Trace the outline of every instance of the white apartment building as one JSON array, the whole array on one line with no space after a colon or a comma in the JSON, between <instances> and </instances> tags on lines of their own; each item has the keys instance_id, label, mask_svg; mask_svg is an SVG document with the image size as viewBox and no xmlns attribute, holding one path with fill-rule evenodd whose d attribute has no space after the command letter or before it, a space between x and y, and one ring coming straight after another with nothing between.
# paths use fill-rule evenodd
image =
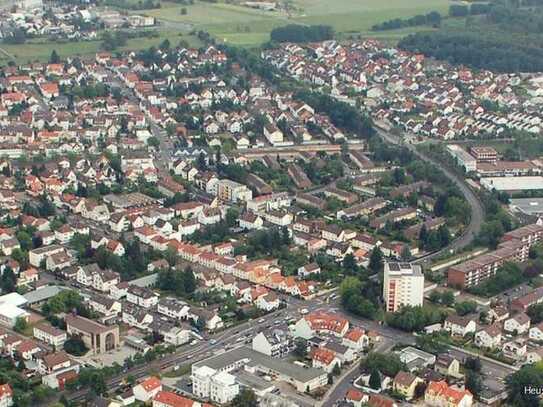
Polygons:
<instances>
[{"instance_id":1,"label":"white apartment building","mask_svg":"<svg viewBox=\"0 0 543 407\"><path fill-rule=\"evenodd\" d=\"M227 179L222 179L218 182L217 189L217 195L219 199L223 201L234 202L242 201L246 202L252 199L252 191L244 185Z\"/></svg>"},{"instance_id":2,"label":"white apartment building","mask_svg":"<svg viewBox=\"0 0 543 407\"><path fill-rule=\"evenodd\" d=\"M239 384L236 382L236 378L232 375L228 373L223 371L218 373L211 377L210 390L210 399L215 402L219 404L225 404L230 403L239 392L240 390Z\"/></svg>"},{"instance_id":3,"label":"white apartment building","mask_svg":"<svg viewBox=\"0 0 543 407\"><path fill-rule=\"evenodd\" d=\"M224 371L219 371L206 366L202 366L193 372L192 378L193 380L193 392L196 396L213 401L219 404L227 404L239 393L240 389L235 377L232 375Z\"/></svg>"},{"instance_id":4,"label":"white apartment building","mask_svg":"<svg viewBox=\"0 0 543 407\"><path fill-rule=\"evenodd\" d=\"M396 312L403 306L420 306L423 304L424 284L424 275L420 266L408 263L386 262L384 266L384 277L383 296L386 306L386 312Z\"/></svg>"},{"instance_id":5,"label":"white apartment building","mask_svg":"<svg viewBox=\"0 0 543 407\"><path fill-rule=\"evenodd\" d=\"M63 344L67 339L67 335L65 331L61 330L50 325L44 324L39 324L33 327L33 336L37 339L57 348L57 349L61 349Z\"/></svg>"}]
</instances>

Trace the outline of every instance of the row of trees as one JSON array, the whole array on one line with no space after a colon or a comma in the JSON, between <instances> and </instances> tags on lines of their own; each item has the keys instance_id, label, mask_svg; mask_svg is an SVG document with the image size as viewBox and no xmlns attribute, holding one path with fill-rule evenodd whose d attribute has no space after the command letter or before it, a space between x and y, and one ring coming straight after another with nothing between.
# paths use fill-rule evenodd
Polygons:
<instances>
[{"instance_id":1,"label":"row of trees","mask_svg":"<svg viewBox=\"0 0 543 407\"><path fill-rule=\"evenodd\" d=\"M281 27L274 28L271 32L270 37L272 42L318 42L333 39L335 34L334 30L331 26L325 25L320 25L304 26L296 24L292 24Z\"/></svg>"},{"instance_id":2,"label":"row of trees","mask_svg":"<svg viewBox=\"0 0 543 407\"><path fill-rule=\"evenodd\" d=\"M401 310L395 313L391 313L387 314L386 319L387 324L392 327L408 332L421 331L425 326L437 323L441 323L446 318L447 314L444 310L438 310L433 307L417 306L418 307L406 306L401 308Z\"/></svg>"},{"instance_id":3,"label":"row of trees","mask_svg":"<svg viewBox=\"0 0 543 407\"><path fill-rule=\"evenodd\" d=\"M456 4L449 6L449 16L454 17L465 17L469 15L479 15L488 13L493 9L492 4L488 3L474 3L469 6L468 5Z\"/></svg>"},{"instance_id":4,"label":"row of trees","mask_svg":"<svg viewBox=\"0 0 543 407\"><path fill-rule=\"evenodd\" d=\"M420 26L425 25L440 26L442 17L440 13L435 11L429 12L431 13L417 15L413 17L405 19L398 18L385 21L385 22L372 26L372 31L380 31L397 29L409 27Z\"/></svg>"}]
</instances>

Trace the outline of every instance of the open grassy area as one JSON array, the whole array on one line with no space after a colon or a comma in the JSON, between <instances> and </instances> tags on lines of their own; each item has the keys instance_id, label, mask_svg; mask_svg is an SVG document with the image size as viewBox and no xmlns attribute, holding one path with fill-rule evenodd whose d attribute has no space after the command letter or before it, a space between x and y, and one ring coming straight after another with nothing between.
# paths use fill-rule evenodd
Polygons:
<instances>
[{"instance_id":1,"label":"open grassy area","mask_svg":"<svg viewBox=\"0 0 543 407\"><path fill-rule=\"evenodd\" d=\"M62 57L74 56L87 57L92 56L100 51L101 41L92 41L70 42L61 43L57 42L34 42L28 42L22 45L11 45L5 44L1 45L2 49L16 58L13 59L18 63L25 63L33 61L47 61L54 49ZM181 35L175 31L161 31L159 37L151 38L137 38L128 40L126 46L118 49L118 51L133 50L140 50L148 48L152 46L156 46L166 38L174 45L183 40L187 41L191 46L199 47L203 44L194 36L185 34ZM3 52L0 56L0 63L11 60Z\"/></svg>"},{"instance_id":2,"label":"open grassy area","mask_svg":"<svg viewBox=\"0 0 543 407\"><path fill-rule=\"evenodd\" d=\"M209 31L219 42L248 47L255 47L269 40L269 34L273 28L293 23L304 24L326 24L334 26L340 40L352 34L375 38L394 43L406 35L416 31L428 30L430 27L416 27L390 31L370 32L371 26L389 19L400 17L407 18L417 14L438 11L445 15L451 0L293 0L295 10L289 17L283 12L267 12L232 4L203 2L196 0L195 4L187 6L162 0L160 9L128 11L137 14L144 14L156 17L161 22L159 38L141 38L129 40L126 46L118 51L143 49L153 45L157 45L167 37L174 46L182 39L187 40L193 47L202 45L195 37L186 34L192 29ZM14 56L15 61L21 63L37 60L46 61L54 48L62 56L90 56L100 50L101 41L71 42L64 43L32 41L22 45L0 45L4 51ZM10 60L3 52L0 56L0 63ZM180 12L184 7L187 11L186 16Z\"/></svg>"},{"instance_id":3,"label":"open grassy area","mask_svg":"<svg viewBox=\"0 0 543 407\"><path fill-rule=\"evenodd\" d=\"M292 23L307 24L327 24L333 26L339 34L358 33L365 37L374 37L389 40L397 40L413 31L428 29L423 27L376 33L369 31L374 24L398 17L408 17L437 10L446 16L450 0L345 0L294 0L295 11L289 16L279 12L267 12L230 4L198 2L190 7L163 1L161 9L149 10L142 12L169 23L188 24L194 28L207 30L221 41L241 46L256 46L268 40L270 31L276 27ZM180 14L182 7L187 9L187 15Z\"/></svg>"}]
</instances>

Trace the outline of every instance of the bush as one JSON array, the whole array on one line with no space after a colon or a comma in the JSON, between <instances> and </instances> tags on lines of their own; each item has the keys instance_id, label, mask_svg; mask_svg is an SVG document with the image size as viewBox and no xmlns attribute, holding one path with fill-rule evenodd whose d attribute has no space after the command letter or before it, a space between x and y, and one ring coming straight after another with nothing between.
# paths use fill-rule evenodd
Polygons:
<instances>
[{"instance_id":1,"label":"bush","mask_svg":"<svg viewBox=\"0 0 543 407\"><path fill-rule=\"evenodd\" d=\"M88 349L85 345L81 338L77 337L70 337L64 344L64 350L68 353L75 356L82 356L87 353Z\"/></svg>"}]
</instances>

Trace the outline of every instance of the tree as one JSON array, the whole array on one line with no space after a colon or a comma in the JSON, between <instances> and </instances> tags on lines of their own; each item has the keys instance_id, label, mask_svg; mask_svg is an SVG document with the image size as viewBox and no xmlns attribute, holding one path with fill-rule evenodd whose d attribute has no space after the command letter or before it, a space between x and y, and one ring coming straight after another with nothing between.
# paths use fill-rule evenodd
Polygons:
<instances>
[{"instance_id":1,"label":"tree","mask_svg":"<svg viewBox=\"0 0 543 407\"><path fill-rule=\"evenodd\" d=\"M369 385L372 389L379 390L381 387L381 380L379 371L377 369L373 369L370 376L369 381Z\"/></svg>"},{"instance_id":2,"label":"tree","mask_svg":"<svg viewBox=\"0 0 543 407\"><path fill-rule=\"evenodd\" d=\"M258 403L256 395L253 390L248 388L245 388L239 392L234 398L230 404L231 407L258 407Z\"/></svg>"},{"instance_id":3,"label":"tree","mask_svg":"<svg viewBox=\"0 0 543 407\"><path fill-rule=\"evenodd\" d=\"M64 344L64 350L68 353L75 356L82 356L87 353L88 349L85 345L82 339L76 336L71 336Z\"/></svg>"},{"instance_id":4,"label":"tree","mask_svg":"<svg viewBox=\"0 0 543 407\"><path fill-rule=\"evenodd\" d=\"M334 35L334 31L331 26L323 25L304 26L295 24L291 24L282 27L278 27L272 30L270 36L272 41L277 42L318 42L333 39Z\"/></svg>"},{"instance_id":5,"label":"tree","mask_svg":"<svg viewBox=\"0 0 543 407\"><path fill-rule=\"evenodd\" d=\"M295 343L295 347L293 352L297 357L301 359L305 359L307 356L307 347L308 349L307 341L303 338L296 338Z\"/></svg>"},{"instance_id":6,"label":"tree","mask_svg":"<svg viewBox=\"0 0 543 407\"><path fill-rule=\"evenodd\" d=\"M465 368L472 371L477 372L481 372L482 366L481 361L479 357L468 357L465 362Z\"/></svg>"},{"instance_id":7,"label":"tree","mask_svg":"<svg viewBox=\"0 0 543 407\"><path fill-rule=\"evenodd\" d=\"M151 136L147 141L147 143L150 147L159 148L160 144L160 142L158 138L154 136Z\"/></svg>"},{"instance_id":8,"label":"tree","mask_svg":"<svg viewBox=\"0 0 543 407\"><path fill-rule=\"evenodd\" d=\"M360 364L361 369L365 372L372 372L375 370L387 376L394 377L399 371L407 369L405 365L400 359L397 354L393 353L387 353L387 354L375 352L370 352L366 358L367 359L362 360Z\"/></svg>"},{"instance_id":9,"label":"tree","mask_svg":"<svg viewBox=\"0 0 543 407\"><path fill-rule=\"evenodd\" d=\"M345 257L342 264L346 275L356 275L358 271L358 266L354 257L351 253L350 253L345 256Z\"/></svg>"},{"instance_id":10,"label":"tree","mask_svg":"<svg viewBox=\"0 0 543 407\"><path fill-rule=\"evenodd\" d=\"M372 251L371 256L370 254L370 259L368 268L374 273L377 273L383 270L383 255L379 247L376 246Z\"/></svg>"},{"instance_id":11,"label":"tree","mask_svg":"<svg viewBox=\"0 0 543 407\"><path fill-rule=\"evenodd\" d=\"M543 369L539 364L524 365L522 368L506 378L506 387L508 395L508 401L510 405L517 407L524 407L539 406L539 392L526 391L526 389L537 389L543 387Z\"/></svg>"},{"instance_id":12,"label":"tree","mask_svg":"<svg viewBox=\"0 0 543 407\"><path fill-rule=\"evenodd\" d=\"M187 8L184 7L180 9L182 10L180 11L181 15L187 15Z\"/></svg>"},{"instance_id":13,"label":"tree","mask_svg":"<svg viewBox=\"0 0 543 407\"><path fill-rule=\"evenodd\" d=\"M13 327L13 330L16 332L20 333L24 333L27 328L28 328L28 324L26 319L22 317L17 317L17 318Z\"/></svg>"},{"instance_id":14,"label":"tree","mask_svg":"<svg viewBox=\"0 0 543 407\"><path fill-rule=\"evenodd\" d=\"M446 291L441 294L441 303L446 306L450 306L455 303L453 302L455 301L453 292L449 290Z\"/></svg>"},{"instance_id":15,"label":"tree","mask_svg":"<svg viewBox=\"0 0 543 407\"><path fill-rule=\"evenodd\" d=\"M337 362L336 364L334 364L332 371L332 375L334 376L338 376L342 373L341 372L340 368Z\"/></svg>"},{"instance_id":16,"label":"tree","mask_svg":"<svg viewBox=\"0 0 543 407\"><path fill-rule=\"evenodd\" d=\"M458 314L458 315L462 316L475 312L477 309L477 305L478 304L473 301L462 301L464 302L460 302L455 305L455 309Z\"/></svg>"},{"instance_id":17,"label":"tree","mask_svg":"<svg viewBox=\"0 0 543 407\"><path fill-rule=\"evenodd\" d=\"M476 398L482 389L482 382L480 374L476 372L471 370L467 370L465 376L465 386Z\"/></svg>"},{"instance_id":18,"label":"tree","mask_svg":"<svg viewBox=\"0 0 543 407\"><path fill-rule=\"evenodd\" d=\"M0 278L0 289L1 287L3 293L10 293L15 291L16 290L16 286L17 278L11 267L6 266Z\"/></svg>"},{"instance_id":19,"label":"tree","mask_svg":"<svg viewBox=\"0 0 543 407\"><path fill-rule=\"evenodd\" d=\"M51 53L50 58L50 60L49 58L51 64L58 64L60 62L60 58L57 53L56 50L53 50Z\"/></svg>"},{"instance_id":20,"label":"tree","mask_svg":"<svg viewBox=\"0 0 543 407\"><path fill-rule=\"evenodd\" d=\"M540 304L535 304L530 306L527 310L527 314L530 318L532 324L537 324L543 321L543 303L538 303Z\"/></svg>"}]
</instances>

